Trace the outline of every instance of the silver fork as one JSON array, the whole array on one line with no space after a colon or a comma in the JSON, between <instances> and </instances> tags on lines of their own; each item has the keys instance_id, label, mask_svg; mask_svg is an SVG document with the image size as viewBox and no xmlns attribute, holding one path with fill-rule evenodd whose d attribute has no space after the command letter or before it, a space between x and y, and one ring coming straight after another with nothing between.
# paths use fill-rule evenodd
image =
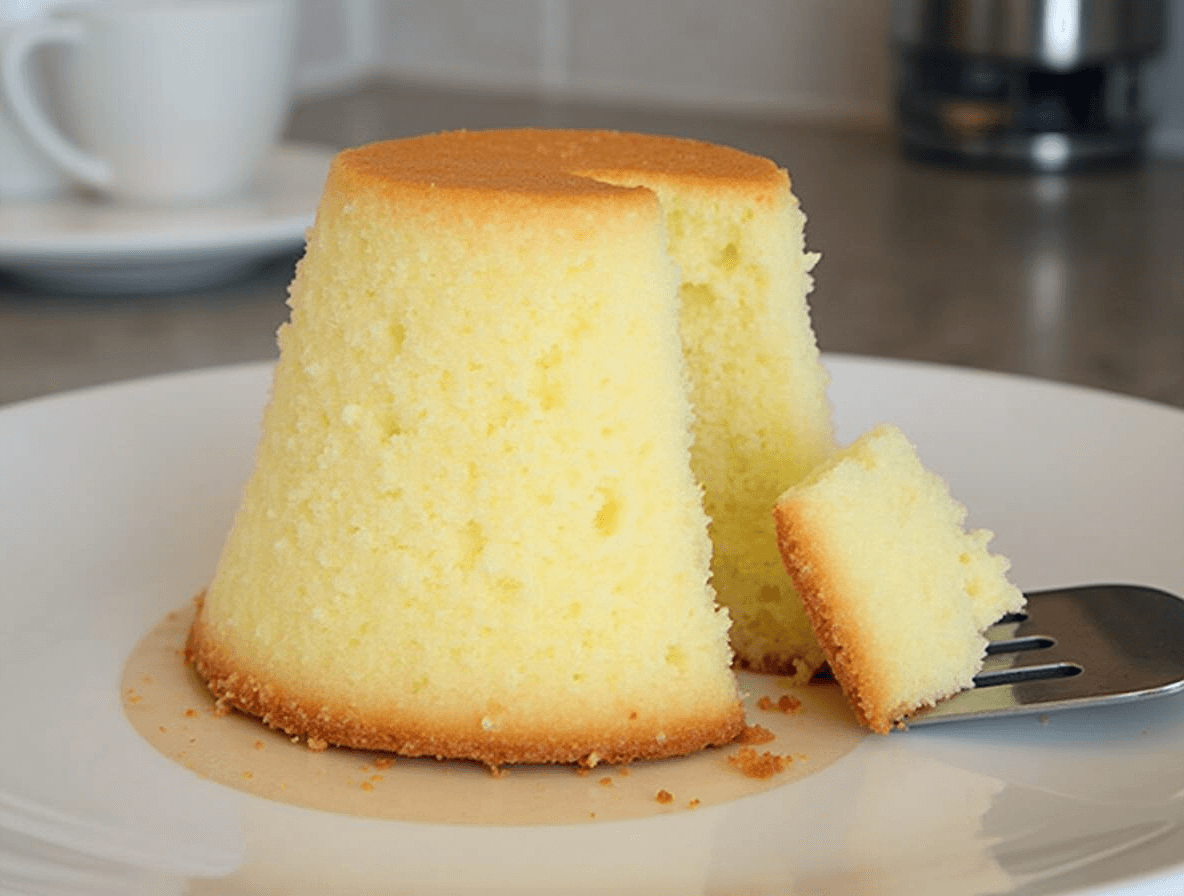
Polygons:
<instances>
[{"instance_id":1,"label":"silver fork","mask_svg":"<svg viewBox=\"0 0 1184 896\"><path fill-rule=\"evenodd\" d=\"M1131 585L1093 585L1028 593L1026 612L1002 619L987 631L988 655L974 686L904 720L909 727L942 722L1031 713L1140 700L1184 691L1184 600L1163 590Z\"/></svg>"}]
</instances>

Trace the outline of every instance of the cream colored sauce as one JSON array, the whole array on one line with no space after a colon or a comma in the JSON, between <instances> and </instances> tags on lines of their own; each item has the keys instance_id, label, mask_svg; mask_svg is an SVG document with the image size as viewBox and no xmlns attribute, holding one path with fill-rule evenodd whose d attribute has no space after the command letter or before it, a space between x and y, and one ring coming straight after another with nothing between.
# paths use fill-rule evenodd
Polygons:
<instances>
[{"instance_id":1,"label":"cream colored sauce","mask_svg":"<svg viewBox=\"0 0 1184 896\"><path fill-rule=\"evenodd\" d=\"M735 744L676 759L595 768L584 773L570 766L523 766L503 768L498 776L476 763L403 758L366 751L333 748L317 753L239 712L219 716L204 683L183 660L182 651L194 610L189 606L169 614L139 644L126 662L121 688L124 713L138 732L164 755L208 779L245 792L292 805L350 815L411 821L489 825L556 824L649 817L721 803L787 784L817 772L849 753L864 737L838 689L828 683L789 690L776 677L740 674L749 724L767 728L776 738L751 749L792 757L785 770L764 780L745 776L727 759L743 748ZM802 704L792 713L757 708L761 696L775 703L785 694L793 694Z\"/></svg>"}]
</instances>

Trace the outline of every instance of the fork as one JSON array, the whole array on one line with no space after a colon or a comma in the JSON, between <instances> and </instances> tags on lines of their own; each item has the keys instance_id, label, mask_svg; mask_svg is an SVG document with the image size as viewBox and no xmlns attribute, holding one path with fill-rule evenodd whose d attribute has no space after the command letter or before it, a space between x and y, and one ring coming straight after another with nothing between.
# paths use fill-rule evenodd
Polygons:
<instances>
[{"instance_id":1,"label":"fork","mask_svg":"<svg viewBox=\"0 0 1184 896\"><path fill-rule=\"evenodd\" d=\"M908 727L944 722L1088 707L1159 697L1184 691L1184 600L1163 590L1134 585L1089 585L1028 593L1025 612L1006 616L986 631L988 646L985 662L972 687L905 719Z\"/></svg>"}]
</instances>

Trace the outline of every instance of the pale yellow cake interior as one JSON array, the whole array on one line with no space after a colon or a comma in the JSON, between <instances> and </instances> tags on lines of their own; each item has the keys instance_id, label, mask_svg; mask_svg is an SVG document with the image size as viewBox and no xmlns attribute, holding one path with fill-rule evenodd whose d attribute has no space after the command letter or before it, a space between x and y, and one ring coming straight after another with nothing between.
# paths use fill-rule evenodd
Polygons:
<instances>
[{"instance_id":1,"label":"pale yellow cake interior","mask_svg":"<svg viewBox=\"0 0 1184 896\"><path fill-rule=\"evenodd\" d=\"M796 482L834 450L826 369L820 364L805 297L812 287L809 271L817 259L804 251L804 218L787 187L769 203L753 204L743 194L722 200L659 190L667 215L673 255L680 271L681 329L691 380L696 418L693 467L704 487L713 544L713 585L733 617L732 642L742 666L807 679L824 661L791 581L785 577L768 508L788 483Z\"/></svg>"},{"instance_id":2,"label":"pale yellow cake interior","mask_svg":"<svg viewBox=\"0 0 1184 896\"><path fill-rule=\"evenodd\" d=\"M820 360L806 299L814 284L810 273L819 257L805 249L805 219L785 172L763 158L749 157L742 178L690 179L663 169L660 154L651 164L624 171L591 161L580 169L607 182L645 186L659 196L679 279L680 324L695 417L693 468L704 488L713 546L712 579L720 602L729 609L733 622L731 638L739 666L807 680L825 661L791 581L785 576L768 510L777 496L835 450L827 371Z\"/></svg>"},{"instance_id":3,"label":"pale yellow cake interior","mask_svg":"<svg viewBox=\"0 0 1184 896\"><path fill-rule=\"evenodd\" d=\"M830 407L806 305L814 257L804 252L803 219L785 172L766 159L695 141L603 132L522 130L439 134L348 150L335 160L295 281L256 467L190 639L189 655L220 699L310 741L502 762L623 760L679 754L732 739L743 723L731 662L808 677L824 658L780 562L769 507L780 492L832 450Z\"/></svg>"},{"instance_id":4,"label":"pale yellow cake interior","mask_svg":"<svg viewBox=\"0 0 1184 896\"><path fill-rule=\"evenodd\" d=\"M966 509L951 496L944 480L923 466L913 446L898 428L886 425L872 429L780 497L774 511L786 567L797 583L834 672L863 724L884 733L910 712L971 686L984 658L986 641L981 632L1000 617L1023 607L1023 595L1007 580L1008 560L989 551L990 531L965 529Z\"/></svg>"}]
</instances>

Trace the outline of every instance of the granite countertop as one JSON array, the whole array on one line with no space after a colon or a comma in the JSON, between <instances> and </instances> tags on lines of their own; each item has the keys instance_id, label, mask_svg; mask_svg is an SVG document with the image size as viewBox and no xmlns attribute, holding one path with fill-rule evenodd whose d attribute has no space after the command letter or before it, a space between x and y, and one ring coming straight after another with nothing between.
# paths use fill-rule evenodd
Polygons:
<instances>
[{"instance_id":1,"label":"granite countertop","mask_svg":"<svg viewBox=\"0 0 1184 896\"><path fill-rule=\"evenodd\" d=\"M808 219L808 245L822 254L811 306L822 350L920 360L1026 374L1129 394L1184 408L1184 163L1155 161L1132 170L1062 176L985 174L927 166L901 158L890 134L867 127L563 101L526 96L487 95L384 83L299 104L288 127L288 138L339 147L437 129L523 125L621 128L678 134L725 143L772 157L788 168ZM274 332L287 313L284 301L296 256L291 254L270 261L239 282L207 291L167 294L88 296L38 292L0 274L0 404L119 379L276 356Z\"/></svg>"}]
</instances>

